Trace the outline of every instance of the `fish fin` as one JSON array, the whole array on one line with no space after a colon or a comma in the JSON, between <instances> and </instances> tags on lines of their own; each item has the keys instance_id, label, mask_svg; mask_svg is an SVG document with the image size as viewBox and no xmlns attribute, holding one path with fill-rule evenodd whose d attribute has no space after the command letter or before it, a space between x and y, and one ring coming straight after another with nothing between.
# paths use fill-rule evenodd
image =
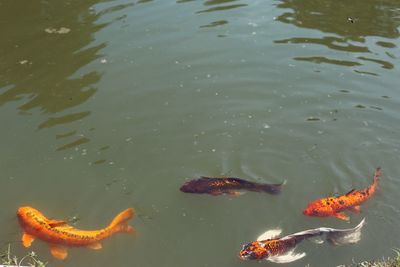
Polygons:
<instances>
[{"instance_id":1,"label":"fish fin","mask_svg":"<svg viewBox=\"0 0 400 267\"><path fill-rule=\"evenodd\" d=\"M309 240L316 244L323 244L324 242L324 240L320 237L314 237Z\"/></svg>"},{"instance_id":2,"label":"fish fin","mask_svg":"<svg viewBox=\"0 0 400 267\"><path fill-rule=\"evenodd\" d=\"M97 243L93 243L87 246L87 247L91 249L96 250L102 249L102 246L100 242L95 242Z\"/></svg>"},{"instance_id":3,"label":"fish fin","mask_svg":"<svg viewBox=\"0 0 400 267\"><path fill-rule=\"evenodd\" d=\"M327 239L330 243L334 245L338 245L353 244L358 242L361 238L361 230L362 228L365 224L365 217L356 227L348 229L338 229L330 228L328 233L327 234Z\"/></svg>"},{"instance_id":4,"label":"fish fin","mask_svg":"<svg viewBox=\"0 0 400 267\"><path fill-rule=\"evenodd\" d=\"M349 217L342 212L337 212L339 213L335 213L334 216L340 219L347 221L349 221Z\"/></svg>"},{"instance_id":5,"label":"fish fin","mask_svg":"<svg viewBox=\"0 0 400 267\"><path fill-rule=\"evenodd\" d=\"M354 192L356 190L354 189L351 190L345 194L346 196Z\"/></svg>"},{"instance_id":6,"label":"fish fin","mask_svg":"<svg viewBox=\"0 0 400 267\"><path fill-rule=\"evenodd\" d=\"M67 222L62 220L48 220L48 222L46 223L48 223L50 227L54 227L61 226L67 224Z\"/></svg>"},{"instance_id":7,"label":"fish fin","mask_svg":"<svg viewBox=\"0 0 400 267\"><path fill-rule=\"evenodd\" d=\"M282 230L278 228L274 229L272 229L265 232L259 236L257 237L257 241L261 241L275 238L279 237L280 233L281 235Z\"/></svg>"},{"instance_id":8,"label":"fish fin","mask_svg":"<svg viewBox=\"0 0 400 267\"><path fill-rule=\"evenodd\" d=\"M32 243L35 239L35 237L34 236L24 232L22 236L22 242L23 246L27 248L28 247L30 247Z\"/></svg>"},{"instance_id":9,"label":"fish fin","mask_svg":"<svg viewBox=\"0 0 400 267\"><path fill-rule=\"evenodd\" d=\"M230 190L232 191L228 191L227 193L232 196L239 196L245 194L242 192L236 191Z\"/></svg>"},{"instance_id":10,"label":"fish fin","mask_svg":"<svg viewBox=\"0 0 400 267\"><path fill-rule=\"evenodd\" d=\"M361 209L359 205L355 206L354 206L349 209L351 211L357 214L361 213Z\"/></svg>"},{"instance_id":11,"label":"fish fin","mask_svg":"<svg viewBox=\"0 0 400 267\"><path fill-rule=\"evenodd\" d=\"M295 261L300 259L307 255L306 254L305 252L296 254L293 250L285 254L277 256L268 257L267 260L276 263L287 263Z\"/></svg>"},{"instance_id":12,"label":"fish fin","mask_svg":"<svg viewBox=\"0 0 400 267\"><path fill-rule=\"evenodd\" d=\"M222 195L224 193L220 190L212 190L208 192L210 193L208 194L212 194L210 195L214 196Z\"/></svg>"},{"instance_id":13,"label":"fish fin","mask_svg":"<svg viewBox=\"0 0 400 267\"><path fill-rule=\"evenodd\" d=\"M58 259L63 260L68 256L68 252L66 248L57 244L50 244L50 251L53 256Z\"/></svg>"},{"instance_id":14,"label":"fish fin","mask_svg":"<svg viewBox=\"0 0 400 267\"><path fill-rule=\"evenodd\" d=\"M377 167L374 174L374 183L377 183L378 182L381 175L381 167Z\"/></svg>"},{"instance_id":15,"label":"fish fin","mask_svg":"<svg viewBox=\"0 0 400 267\"><path fill-rule=\"evenodd\" d=\"M118 232L134 233L134 229L132 226L128 225L127 221L133 217L134 213L134 209L132 208L128 208L117 215L113 220L109 226L109 228L113 229L113 231Z\"/></svg>"}]
</instances>

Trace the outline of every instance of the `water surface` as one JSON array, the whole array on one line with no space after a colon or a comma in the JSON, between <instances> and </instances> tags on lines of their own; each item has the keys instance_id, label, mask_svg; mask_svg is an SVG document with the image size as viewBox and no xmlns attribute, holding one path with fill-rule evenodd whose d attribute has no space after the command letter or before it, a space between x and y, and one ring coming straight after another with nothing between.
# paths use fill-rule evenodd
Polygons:
<instances>
[{"instance_id":1,"label":"water surface","mask_svg":"<svg viewBox=\"0 0 400 267\"><path fill-rule=\"evenodd\" d=\"M305 242L297 249L308 255L290 266L333 266L392 255L391 249L399 246L400 205L398 199L400 96L398 89L400 4L396 1L299 1L195 0L161 1L76 1L60 3L41 1L26 2L17 1L0 1L1 32L0 53L0 148L1 189L0 238L2 247L9 243L19 256L27 252L20 244L20 230L14 213L20 205L32 205L54 219L78 216L77 227L87 229L103 228L122 209L133 206L137 212L132 224L138 232L137 236L119 235L104 241L102 250L71 249L68 259L62 263L52 258L45 243L38 241L31 247L52 266L250 266L275 264L240 261L237 256L242 244L251 241L267 229L280 226L286 235L307 228L323 226L346 228L357 224L365 216L367 221L360 244L344 247L333 247ZM317 198L369 186L376 166L382 166L383 177L377 194L363 206L361 215L351 215L350 223L331 218L309 218L300 213L307 203ZM178 189L185 180L201 176L235 176L254 181L276 183L286 179L287 183L281 196L248 193L238 197L182 194Z\"/></svg>"}]
</instances>

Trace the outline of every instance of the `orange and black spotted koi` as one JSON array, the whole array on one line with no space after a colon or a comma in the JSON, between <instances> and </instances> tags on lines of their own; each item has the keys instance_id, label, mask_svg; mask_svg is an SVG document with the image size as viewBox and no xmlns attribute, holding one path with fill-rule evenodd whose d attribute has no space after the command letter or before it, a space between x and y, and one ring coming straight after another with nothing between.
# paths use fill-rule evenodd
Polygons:
<instances>
[{"instance_id":1,"label":"orange and black spotted koi","mask_svg":"<svg viewBox=\"0 0 400 267\"><path fill-rule=\"evenodd\" d=\"M276 194L280 193L281 189L285 182L278 184L264 184L247 181L239 178L218 178L203 177L191 180L182 185L180 188L181 191L186 193L209 194L216 196L216 195L227 194L236 195L240 194L240 191L243 190L259 192L266 192L272 194Z\"/></svg>"},{"instance_id":2,"label":"orange and black spotted koi","mask_svg":"<svg viewBox=\"0 0 400 267\"><path fill-rule=\"evenodd\" d=\"M307 239L317 237L321 239L319 243L323 243L324 239L335 245L355 244L361 239L361 229L365 223L365 218L356 227L348 229L339 229L322 227L303 231L283 237L279 238L281 231L280 229L276 229L268 231L261 235L256 241L243 245L242 249L239 253L239 258L243 260L266 260L277 263L288 263L300 259L307 254L303 252L298 254L294 253L294 250L299 243Z\"/></svg>"},{"instance_id":3,"label":"orange and black spotted koi","mask_svg":"<svg viewBox=\"0 0 400 267\"><path fill-rule=\"evenodd\" d=\"M79 230L67 224L67 222L60 220L53 220L46 217L39 211L28 206L18 208L17 215L20 224L23 230L22 243L24 247L30 247L32 242L37 238L41 239L49 244L52 255L56 258L61 259L65 259L68 254L66 247L86 247L97 250L102 248L100 241L118 232L132 233L135 230L126 222L133 217L134 211L131 207L118 214L108 226L102 229L89 231Z\"/></svg>"},{"instance_id":4,"label":"orange and black spotted koi","mask_svg":"<svg viewBox=\"0 0 400 267\"><path fill-rule=\"evenodd\" d=\"M359 214L360 210L360 205L371 197L375 192L377 188L379 179L381 175L381 171L380 168L377 168L374 175L373 182L370 186L364 189L360 190L356 190L354 189L343 195L335 197L329 197L316 200L308 204L308 206L304 209L303 214L310 216L323 217L334 216L340 219L345 220L349 220L349 217L342 212L345 210L349 210Z\"/></svg>"}]
</instances>

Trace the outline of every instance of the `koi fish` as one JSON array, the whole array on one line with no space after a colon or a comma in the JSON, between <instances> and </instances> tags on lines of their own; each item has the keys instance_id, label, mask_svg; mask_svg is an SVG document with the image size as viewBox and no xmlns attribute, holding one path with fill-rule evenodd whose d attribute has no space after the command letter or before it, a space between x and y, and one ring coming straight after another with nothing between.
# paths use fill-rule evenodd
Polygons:
<instances>
[{"instance_id":1,"label":"koi fish","mask_svg":"<svg viewBox=\"0 0 400 267\"><path fill-rule=\"evenodd\" d=\"M247 181L239 178L218 178L202 177L200 178L191 180L182 185L180 188L181 191L187 193L208 194L215 195L213 196L224 194L239 195L241 190L245 190L259 192L266 192L272 194L276 194L280 193L282 187L286 181L280 184L264 184Z\"/></svg>"},{"instance_id":2,"label":"koi fish","mask_svg":"<svg viewBox=\"0 0 400 267\"><path fill-rule=\"evenodd\" d=\"M361 238L361 229L365 223L365 219L363 219L356 227L348 229L339 229L322 227L303 231L282 237L279 237L282 231L281 229L275 229L267 231L258 237L256 241L243 245L242 249L239 254L239 258L243 260L266 260L277 263L286 263L301 259L306 256L306 252L299 253L295 253L294 250L299 243L310 238L318 238L316 243L323 243L324 239L334 245L356 244Z\"/></svg>"},{"instance_id":3,"label":"koi fish","mask_svg":"<svg viewBox=\"0 0 400 267\"><path fill-rule=\"evenodd\" d=\"M360 190L356 190L354 189L343 195L336 197L329 197L316 200L308 204L308 206L304 209L303 213L304 215L320 217L334 216L340 219L348 221L350 218L341 211L348 210L352 211L356 213L360 213L360 205L371 197L375 192L377 188L379 179L381 175L381 171L380 168L377 168L374 175L373 182L370 186L364 189Z\"/></svg>"},{"instance_id":4,"label":"koi fish","mask_svg":"<svg viewBox=\"0 0 400 267\"><path fill-rule=\"evenodd\" d=\"M17 212L17 216L20 224L23 230L22 243L24 247L30 247L35 238L38 238L48 243L50 247L50 251L53 256L58 259L64 259L68 256L67 247L86 247L97 250L102 248L100 241L107 238L115 233L122 232L130 233L134 232L134 228L128 225L127 221L133 217L134 213L133 208L128 208L117 215L108 226L102 229L89 231L85 230L80 230L68 225L66 221L50 219L46 217L39 211L31 207L27 206L25 207L20 207Z\"/></svg>"}]
</instances>

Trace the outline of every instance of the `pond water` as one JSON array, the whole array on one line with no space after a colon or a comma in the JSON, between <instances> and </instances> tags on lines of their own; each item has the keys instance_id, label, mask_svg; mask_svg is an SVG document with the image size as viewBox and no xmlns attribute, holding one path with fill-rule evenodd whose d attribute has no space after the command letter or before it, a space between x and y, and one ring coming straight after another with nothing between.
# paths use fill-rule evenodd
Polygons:
<instances>
[{"instance_id":1,"label":"pond water","mask_svg":"<svg viewBox=\"0 0 400 267\"><path fill-rule=\"evenodd\" d=\"M0 247L10 245L16 254L23 255L32 249L52 266L175 266L231 266L273 266L268 262L241 261L237 256L242 244L253 240L268 228L281 227L284 235L319 226L346 228L356 225L365 217L367 222L360 243L340 248L303 241L297 250L307 252L307 257L288 265L293 266L333 266L394 255L392 248L400 248L400 216L399 187L400 133L399 49L400 3L396 0L377 1L371 0L338 1L324 0L221 0L49 1L0 0L0 148L0 202ZM70 249L68 259L62 262L52 258L45 243L36 240L28 251L20 243L21 231L15 215L17 207L30 204L50 217L59 219L76 217L76 228L95 229L106 226L116 214L127 207L134 207L137 213L131 223L137 231L136 235L116 235L103 242L103 249L98 251L82 248ZM328 195L345 193L354 188L364 188L371 184L374 168L382 166L382 178L376 195L363 205L361 214L350 214L350 222L329 218L310 218L301 213L308 202ZM237 197L184 194L178 189L187 179L202 176L238 176L251 181L275 183L288 180L282 194L277 196L260 193L247 193Z\"/></svg>"}]
</instances>

